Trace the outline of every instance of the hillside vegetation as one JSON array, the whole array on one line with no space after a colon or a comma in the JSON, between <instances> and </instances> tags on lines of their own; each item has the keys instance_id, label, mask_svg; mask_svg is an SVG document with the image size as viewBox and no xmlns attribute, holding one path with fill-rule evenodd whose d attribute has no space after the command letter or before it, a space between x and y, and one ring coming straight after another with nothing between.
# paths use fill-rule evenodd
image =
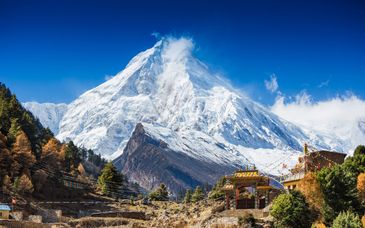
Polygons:
<instances>
[{"instance_id":1,"label":"hillside vegetation","mask_svg":"<svg viewBox=\"0 0 365 228\"><path fill-rule=\"evenodd\" d=\"M271 213L275 218L277 227L308 227L315 221L319 224L334 227L362 227L361 222L361 217L364 222L365 204L365 147L361 145L355 149L353 156L347 157L344 163L321 169L320 171L307 173L303 180L302 179L297 191L291 191L281 195L274 200Z\"/></svg>"},{"instance_id":2,"label":"hillside vegetation","mask_svg":"<svg viewBox=\"0 0 365 228\"><path fill-rule=\"evenodd\" d=\"M76 181L83 181L88 175L82 164L86 162L91 166L97 167L101 168L106 162L100 155L95 155L92 151L76 147L72 141L66 143L62 143L55 138L53 134L49 129L42 126L38 119L33 116L32 113L23 108L21 104L16 97L5 85L0 83L0 181L1 191L0 193L4 195L3 199L10 200L10 196L28 196L45 198L56 197L65 197L78 196L81 191L65 191L62 180L65 173Z\"/></svg>"}]
</instances>

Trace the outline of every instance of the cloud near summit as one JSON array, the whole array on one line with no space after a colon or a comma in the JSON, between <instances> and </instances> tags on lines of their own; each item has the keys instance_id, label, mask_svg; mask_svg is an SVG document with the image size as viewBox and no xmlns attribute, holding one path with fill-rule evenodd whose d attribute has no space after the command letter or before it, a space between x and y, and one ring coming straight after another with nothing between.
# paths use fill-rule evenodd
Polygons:
<instances>
[{"instance_id":1,"label":"cloud near summit","mask_svg":"<svg viewBox=\"0 0 365 228\"><path fill-rule=\"evenodd\" d=\"M275 74L273 74L270 76L270 80L265 80L264 82L266 89L272 93L276 92L278 90L279 86L277 80L277 78Z\"/></svg>"},{"instance_id":2,"label":"cloud near summit","mask_svg":"<svg viewBox=\"0 0 365 228\"><path fill-rule=\"evenodd\" d=\"M344 140L351 141L353 145L360 144L364 144L365 136L365 129L363 129L363 123L365 123L365 101L353 94L349 94L344 96L338 96L329 100L314 102L309 94L302 92L296 96L294 100L288 101L284 96L278 96L274 104L271 108L272 111L279 116L284 119L299 125L315 130L326 132L329 134L337 136Z\"/></svg>"}]
</instances>

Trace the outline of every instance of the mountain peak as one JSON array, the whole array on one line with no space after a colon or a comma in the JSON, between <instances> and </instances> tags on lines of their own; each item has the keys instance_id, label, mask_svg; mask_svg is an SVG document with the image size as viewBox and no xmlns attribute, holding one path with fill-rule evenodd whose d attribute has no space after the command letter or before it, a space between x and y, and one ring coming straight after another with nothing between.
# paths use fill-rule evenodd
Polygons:
<instances>
[{"instance_id":1,"label":"mountain peak","mask_svg":"<svg viewBox=\"0 0 365 228\"><path fill-rule=\"evenodd\" d=\"M309 136L296 126L282 120L270 111L241 94L219 75L215 74L203 63L194 56L194 40L185 37L179 38L168 37L159 41L151 48L136 55L123 70L114 77L97 87L86 92L70 104L60 124L60 130L57 137L61 140L73 140L77 145L92 149L108 158L113 159L121 155L137 124L142 123L145 131L155 139L165 141L170 150L181 153L198 160L203 160L212 163L238 167L248 163L255 163L257 157L248 155L258 149L267 155L267 151L291 151L290 154L300 151L302 142L308 142L321 148L330 149L323 139L314 134ZM273 152L270 156L279 156Z\"/></svg>"}]
</instances>

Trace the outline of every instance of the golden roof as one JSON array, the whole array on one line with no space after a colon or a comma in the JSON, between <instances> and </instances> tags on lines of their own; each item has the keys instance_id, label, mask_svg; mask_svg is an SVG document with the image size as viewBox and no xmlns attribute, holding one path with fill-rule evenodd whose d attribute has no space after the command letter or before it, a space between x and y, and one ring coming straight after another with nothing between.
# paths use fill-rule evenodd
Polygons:
<instances>
[{"instance_id":1,"label":"golden roof","mask_svg":"<svg viewBox=\"0 0 365 228\"><path fill-rule=\"evenodd\" d=\"M222 188L222 190L233 190L234 186L233 184L225 184Z\"/></svg>"}]
</instances>

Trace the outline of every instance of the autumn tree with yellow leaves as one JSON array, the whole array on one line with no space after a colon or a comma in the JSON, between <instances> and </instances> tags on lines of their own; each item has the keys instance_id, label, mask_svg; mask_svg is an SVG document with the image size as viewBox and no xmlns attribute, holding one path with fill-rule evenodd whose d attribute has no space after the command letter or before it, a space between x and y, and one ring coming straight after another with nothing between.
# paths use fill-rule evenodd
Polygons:
<instances>
[{"instance_id":1,"label":"autumn tree with yellow leaves","mask_svg":"<svg viewBox=\"0 0 365 228\"><path fill-rule=\"evenodd\" d=\"M36 160L35 157L32 152L31 148L31 144L26 134L22 131L20 131L16 138L15 142L12 147L11 152L13 160L13 162L11 165L11 172L13 177L15 177L19 176L23 172L28 172L28 169L34 164Z\"/></svg>"},{"instance_id":2,"label":"autumn tree with yellow leaves","mask_svg":"<svg viewBox=\"0 0 365 228\"><path fill-rule=\"evenodd\" d=\"M365 204L365 173L361 173L358 175L357 182L357 188L359 196L360 201L364 204Z\"/></svg>"},{"instance_id":3,"label":"autumn tree with yellow leaves","mask_svg":"<svg viewBox=\"0 0 365 228\"><path fill-rule=\"evenodd\" d=\"M320 185L314 172L310 172L305 175L305 177L299 182L298 186L298 190L302 192L302 193L305 197L311 208L318 212L319 212L321 208L322 208L324 203L323 194L321 190Z\"/></svg>"}]
</instances>

